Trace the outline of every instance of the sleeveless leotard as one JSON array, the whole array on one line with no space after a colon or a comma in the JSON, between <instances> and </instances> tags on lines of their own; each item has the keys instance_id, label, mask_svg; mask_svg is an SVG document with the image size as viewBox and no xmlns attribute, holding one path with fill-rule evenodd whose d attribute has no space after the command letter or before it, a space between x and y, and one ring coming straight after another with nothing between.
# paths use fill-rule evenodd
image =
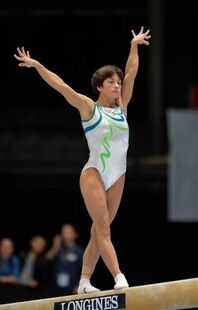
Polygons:
<instances>
[{"instance_id":1,"label":"sleeveless leotard","mask_svg":"<svg viewBox=\"0 0 198 310\"><path fill-rule=\"evenodd\" d=\"M96 168L99 172L104 185L106 191L117 181L120 176L126 172L126 168L127 154L129 142L129 129L127 121L124 112L123 108L117 104L111 108L105 107L97 103L94 103L94 109L93 114L90 118L86 120L82 120L82 124L86 137L90 153L89 154L89 160L83 168L83 170L91 167Z\"/></svg>"}]
</instances>

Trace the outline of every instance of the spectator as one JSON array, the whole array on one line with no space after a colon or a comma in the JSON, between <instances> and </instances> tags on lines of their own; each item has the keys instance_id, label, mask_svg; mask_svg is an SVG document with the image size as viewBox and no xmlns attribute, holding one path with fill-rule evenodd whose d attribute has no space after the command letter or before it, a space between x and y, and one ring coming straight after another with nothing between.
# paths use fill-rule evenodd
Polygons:
<instances>
[{"instance_id":1,"label":"spectator","mask_svg":"<svg viewBox=\"0 0 198 310\"><path fill-rule=\"evenodd\" d=\"M52 261L53 275L53 283L56 287L66 289L71 293L77 293L77 287L79 282L82 265L83 248L77 244L78 233L74 225L70 224L64 224L61 229L60 235L56 235L54 238L52 247L50 249L47 253L46 257Z\"/></svg>"},{"instance_id":2,"label":"spectator","mask_svg":"<svg viewBox=\"0 0 198 310\"><path fill-rule=\"evenodd\" d=\"M47 245L47 241L44 237L40 235L35 235L30 241L30 247L27 253L22 253L20 257L21 259L22 264L22 268L20 276L20 283L22 284L33 288L38 286L47 285L48 283L47 270L48 272L47 266L48 268L48 262L45 256L45 252Z\"/></svg>"},{"instance_id":3,"label":"spectator","mask_svg":"<svg viewBox=\"0 0 198 310\"><path fill-rule=\"evenodd\" d=\"M0 282L6 284L18 284L19 282L20 266L20 262L18 256L14 254L14 250L15 248L13 240L5 237L0 240Z\"/></svg>"}]
</instances>

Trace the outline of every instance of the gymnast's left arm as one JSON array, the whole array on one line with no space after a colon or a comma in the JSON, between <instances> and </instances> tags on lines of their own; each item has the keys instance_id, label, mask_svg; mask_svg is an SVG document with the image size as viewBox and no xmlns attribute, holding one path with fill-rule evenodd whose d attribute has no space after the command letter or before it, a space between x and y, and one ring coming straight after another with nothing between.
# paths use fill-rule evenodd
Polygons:
<instances>
[{"instance_id":1,"label":"gymnast's left arm","mask_svg":"<svg viewBox=\"0 0 198 310\"><path fill-rule=\"evenodd\" d=\"M126 63L124 80L122 85L121 100L124 107L126 107L131 99L132 97L133 89L136 76L138 71L139 63L138 45L140 44L149 45L148 39L150 39L151 35L149 34L150 30L148 30L144 32L144 28L142 25L140 32L136 35L134 31L132 29L132 33L133 37L131 41L131 46L128 58Z\"/></svg>"}]
</instances>

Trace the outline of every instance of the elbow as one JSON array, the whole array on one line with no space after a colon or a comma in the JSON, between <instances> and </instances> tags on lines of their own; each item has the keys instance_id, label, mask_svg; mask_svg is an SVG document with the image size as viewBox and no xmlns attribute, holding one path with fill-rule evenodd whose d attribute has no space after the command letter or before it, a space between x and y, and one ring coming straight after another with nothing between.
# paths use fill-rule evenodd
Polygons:
<instances>
[{"instance_id":1,"label":"elbow","mask_svg":"<svg viewBox=\"0 0 198 310\"><path fill-rule=\"evenodd\" d=\"M56 90L62 94L62 95L66 94L64 93L67 92L67 86L63 80L62 80L58 82L56 86Z\"/></svg>"}]
</instances>

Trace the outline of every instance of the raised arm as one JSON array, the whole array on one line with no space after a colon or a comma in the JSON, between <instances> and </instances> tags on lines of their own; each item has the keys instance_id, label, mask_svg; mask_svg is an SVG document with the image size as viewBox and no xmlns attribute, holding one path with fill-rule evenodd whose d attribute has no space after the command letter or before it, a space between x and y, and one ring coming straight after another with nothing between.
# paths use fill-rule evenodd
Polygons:
<instances>
[{"instance_id":1,"label":"raised arm","mask_svg":"<svg viewBox=\"0 0 198 310\"><path fill-rule=\"evenodd\" d=\"M149 35L150 30L145 31L144 33L144 28L142 25L140 32L136 35L134 31L132 29L132 33L133 37L131 41L131 46L128 58L126 63L125 70L125 74L122 89L121 99L124 106L126 107L129 102L131 99L133 91L134 83L138 70L139 64L138 45L141 44L149 45L148 39L150 39L151 35Z\"/></svg>"},{"instance_id":2,"label":"raised arm","mask_svg":"<svg viewBox=\"0 0 198 310\"><path fill-rule=\"evenodd\" d=\"M89 98L83 95L78 93L68 85L56 74L49 70L36 60L30 57L30 55L29 51L25 51L24 47L20 48L17 48L18 55L14 54L15 58L20 61L19 64L20 67L35 68L41 77L53 88L63 95L68 102L70 104L78 109L82 115L85 114L86 116L86 111L88 110L90 105L92 104L92 100Z\"/></svg>"}]
</instances>

